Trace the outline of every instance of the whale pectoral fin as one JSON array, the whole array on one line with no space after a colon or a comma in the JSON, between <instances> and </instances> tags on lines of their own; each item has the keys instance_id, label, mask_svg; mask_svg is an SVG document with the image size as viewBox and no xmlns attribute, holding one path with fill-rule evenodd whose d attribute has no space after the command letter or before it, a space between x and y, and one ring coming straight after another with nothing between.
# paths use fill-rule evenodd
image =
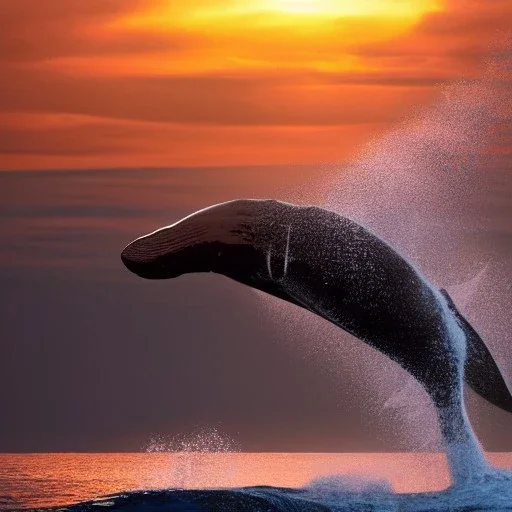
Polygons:
<instances>
[{"instance_id":1,"label":"whale pectoral fin","mask_svg":"<svg viewBox=\"0 0 512 512\"><path fill-rule=\"evenodd\" d=\"M459 325L465 334L467 347L466 352L466 359L464 369L464 380L474 391L493 404L509 412L512 412L512 395L508 386L500 370L491 353L479 335L458 310L453 301L446 290L442 289L439 291L445 299L451 312L453 313Z\"/></svg>"}]
</instances>

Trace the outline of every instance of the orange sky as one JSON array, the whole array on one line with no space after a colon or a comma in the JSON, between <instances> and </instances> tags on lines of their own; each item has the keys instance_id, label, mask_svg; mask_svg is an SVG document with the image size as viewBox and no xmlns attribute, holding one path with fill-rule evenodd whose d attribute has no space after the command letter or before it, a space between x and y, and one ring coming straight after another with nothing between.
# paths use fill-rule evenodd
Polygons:
<instances>
[{"instance_id":1,"label":"orange sky","mask_svg":"<svg viewBox=\"0 0 512 512\"><path fill-rule=\"evenodd\" d=\"M0 0L0 169L35 169L265 164L280 163L291 164L346 160L358 146L437 94L439 84L477 73L497 29L509 29L512 12L511 0L263 0L86 0Z\"/></svg>"}]
</instances>

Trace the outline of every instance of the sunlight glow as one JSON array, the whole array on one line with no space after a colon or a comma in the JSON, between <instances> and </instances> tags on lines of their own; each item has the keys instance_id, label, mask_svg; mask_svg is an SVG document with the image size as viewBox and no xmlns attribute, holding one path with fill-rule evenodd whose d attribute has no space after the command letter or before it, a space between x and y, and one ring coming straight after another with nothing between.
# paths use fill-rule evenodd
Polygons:
<instances>
[{"instance_id":1,"label":"sunlight glow","mask_svg":"<svg viewBox=\"0 0 512 512\"><path fill-rule=\"evenodd\" d=\"M171 38L178 50L148 57L141 54L124 67L129 74L135 70L165 73L188 73L226 71L249 71L253 72L292 69L307 69L325 72L370 71L371 63L365 62L352 51L360 45L371 44L396 38L407 33L425 14L442 9L443 0L191 0L187 2L172 2L168 0L160 0L149 9L116 21L110 30L149 30ZM123 73L117 55L118 63L112 72ZM110 55L102 59L108 69Z\"/></svg>"},{"instance_id":2,"label":"sunlight glow","mask_svg":"<svg viewBox=\"0 0 512 512\"><path fill-rule=\"evenodd\" d=\"M235 1L213 0L209 3L193 1L189 3L160 2L157 7L131 20L145 21L152 25L168 26L179 25L185 21L189 27L196 22L220 22L246 16L254 16L252 21L258 23L264 18L275 18L281 21L283 16L288 16L292 19L297 17L321 20L348 17L379 17L384 19L397 18L409 19L413 22L428 12L436 11L442 9L443 0L239 0Z\"/></svg>"},{"instance_id":3,"label":"sunlight glow","mask_svg":"<svg viewBox=\"0 0 512 512\"><path fill-rule=\"evenodd\" d=\"M414 17L421 16L424 12L438 7L435 2L430 1L392 0L265 0L265 6L268 10L279 11L292 14L346 16L369 16L396 17Z\"/></svg>"},{"instance_id":4,"label":"sunlight glow","mask_svg":"<svg viewBox=\"0 0 512 512\"><path fill-rule=\"evenodd\" d=\"M285 12L294 13L312 14L330 12L335 11L335 2L328 0L276 0L270 4L269 7L274 7L278 10Z\"/></svg>"}]
</instances>

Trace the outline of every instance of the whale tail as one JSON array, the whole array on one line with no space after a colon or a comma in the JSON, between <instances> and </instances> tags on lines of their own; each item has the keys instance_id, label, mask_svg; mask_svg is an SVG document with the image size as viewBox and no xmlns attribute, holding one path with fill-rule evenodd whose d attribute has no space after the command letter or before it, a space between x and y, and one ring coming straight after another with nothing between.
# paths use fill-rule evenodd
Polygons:
<instances>
[{"instance_id":1,"label":"whale tail","mask_svg":"<svg viewBox=\"0 0 512 512\"><path fill-rule=\"evenodd\" d=\"M464 370L464 380L474 391L491 403L509 412L512 412L512 394L497 364L482 339L469 323L457 309L453 301L445 289L439 290L446 300L451 311L456 318L466 337L467 348L466 349L466 358Z\"/></svg>"}]
</instances>

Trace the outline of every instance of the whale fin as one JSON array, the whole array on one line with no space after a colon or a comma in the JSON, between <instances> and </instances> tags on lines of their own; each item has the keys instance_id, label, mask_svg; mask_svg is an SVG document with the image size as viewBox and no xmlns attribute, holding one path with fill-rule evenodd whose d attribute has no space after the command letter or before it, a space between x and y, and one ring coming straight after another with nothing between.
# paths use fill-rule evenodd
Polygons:
<instances>
[{"instance_id":1,"label":"whale fin","mask_svg":"<svg viewBox=\"0 0 512 512\"><path fill-rule=\"evenodd\" d=\"M506 383L498 366L482 339L470 324L457 309L453 301L446 290L442 289L440 291L465 334L467 346L464 377L465 382L477 393L491 403L509 412L512 412L512 395L509 388Z\"/></svg>"}]
</instances>

